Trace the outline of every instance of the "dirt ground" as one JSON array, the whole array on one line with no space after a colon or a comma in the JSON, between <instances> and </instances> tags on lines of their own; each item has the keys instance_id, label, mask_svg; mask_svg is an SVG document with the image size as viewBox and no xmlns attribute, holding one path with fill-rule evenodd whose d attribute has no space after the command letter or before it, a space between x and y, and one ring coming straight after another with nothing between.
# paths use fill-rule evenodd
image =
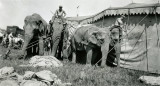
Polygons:
<instances>
[{"instance_id":1,"label":"dirt ground","mask_svg":"<svg viewBox=\"0 0 160 86\"><path fill-rule=\"evenodd\" d=\"M105 68L95 67L93 67L93 66L84 71L85 73L83 76L86 76L82 79L83 78L79 78L83 75L82 74L82 70L85 66L86 65L78 64L72 64L71 62L67 62L63 61L64 66L60 68L45 68L35 67L37 68L29 67L20 67L19 65L23 64L27 64L28 62L28 60L18 60L16 56L16 55L18 52L17 50L13 50L11 53L11 60L2 60L4 59L0 58L0 68L4 67L5 66L11 66L15 68L16 72L17 72L20 74L24 74L25 71L35 71L35 72L46 69L49 70L50 70L58 76L62 81L63 82L69 82L73 84L73 86L150 86L140 82L138 79L141 75L154 75L156 74L152 74L141 71L137 71L128 69L114 67L110 67L106 66ZM0 55L4 54L6 50L7 49L1 46L0 47Z\"/></svg>"}]
</instances>

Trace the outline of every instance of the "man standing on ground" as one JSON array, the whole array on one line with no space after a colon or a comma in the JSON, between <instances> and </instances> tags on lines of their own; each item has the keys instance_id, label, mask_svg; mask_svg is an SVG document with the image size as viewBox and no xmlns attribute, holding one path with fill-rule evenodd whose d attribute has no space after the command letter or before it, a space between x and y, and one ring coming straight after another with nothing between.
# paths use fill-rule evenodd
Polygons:
<instances>
[{"instance_id":1,"label":"man standing on ground","mask_svg":"<svg viewBox=\"0 0 160 86\"><path fill-rule=\"evenodd\" d=\"M13 45L13 33L12 32L8 35L9 41L9 47L12 47Z\"/></svg>"}]
</instances>

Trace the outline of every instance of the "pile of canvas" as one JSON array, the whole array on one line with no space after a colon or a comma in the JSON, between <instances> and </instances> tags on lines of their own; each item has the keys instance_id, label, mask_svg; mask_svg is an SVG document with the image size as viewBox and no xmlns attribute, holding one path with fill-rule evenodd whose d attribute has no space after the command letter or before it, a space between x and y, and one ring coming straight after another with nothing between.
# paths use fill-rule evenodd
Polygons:
<instances>
[{"instance_id":1,"label":"pile of canvas","mask_svg":"<svg viewBox=\"0 0 160 86\"><path fill-rule=\"evenodd\" d=\"M31 58L29 62L29 65L35 67L60 67L64 65L56 58L52 56L35 56Z\"/></svg>"},{"instance_id":2,"label":"pile of canvas","mask_svg":"<svg viewBox=\"0 0 160 86\"><path fill-rule=\"evenodd\" d=\"M62 83L62 81L58 78L56 74L52 73L51 71L45 70L37 72L27 71L26 71L24 75L19 75L18 73L14 72L14 68L12 67L3 67L5 68L1 68L0 71L0 77L1 81L0 82L0 86L69 86L72 84L70 83Z\"/></svg>"},{"instance_id":3,"label":"pile of canvas","mask_svg":"<svg viewBox=\"0 0 160 86\"><path fill-rule=\"evenodd\" d=\"M138 79L141 81L146 83L147 84L154 85L158 85L159 86L160 84L160 77L148 76L142 76Z\"/></svg>"}]
</instances>

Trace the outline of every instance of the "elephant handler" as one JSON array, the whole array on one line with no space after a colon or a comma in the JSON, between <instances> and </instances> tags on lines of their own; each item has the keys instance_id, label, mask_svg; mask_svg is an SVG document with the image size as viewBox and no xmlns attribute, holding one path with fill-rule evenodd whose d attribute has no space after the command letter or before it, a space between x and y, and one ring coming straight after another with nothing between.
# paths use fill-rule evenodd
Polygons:
<instances>
[{"instance_id":1,"label":"elephant handler","mask_svg":"<svg viewBox=\"0 0 160 86\"><path fill-rule=\"evenodd\" d=\"M57 12L54 13L54 17L52 18L52 22L54 22L55 18L57 18L61 19L63 24L65 24L64 17L65 19L66 13L65 11L64 11L62 6L59 6L59 9L55 11ZM59 20L59 22L60 22L60 21Z\"/></svg>"},{"instance_id":2,"label":"elephant handler","mask_svg":"<svg viewBox=\"0 0 160 86\"><path fill-rule=\"evenodd\" d=\"M124 22L125 16L123 15L121 15L121 17L116 19L115 24L111 27L110 31L111 31L115 28L118 28L119 30L119 38L120 42L122 38L123 33L122 35L122 31L126 32L126 30L124 30L124 24L125 26Z\"/></svg>"},{"instance_id":3,"label":"elephant handler","mask_svg":"<svg viewBox=\"0 0 160 86\"><path fill-rule=\"evenodd\" d=\"M125 33L126 31L124 27L125 23L124 25L125 19L124 21L125 17L124 15L121 15L121 17L116 19L115 24L110 28L111 34L114 28L118 28L119 30L119 37L118 38L120 39L116 40L113 41L116 41L114 45L115 46L117 47L115 47L116 53L116 58L114 60L113 65L118 66L119 68L120 64L120 58L121 46L122 34L123 36L122 32L124 31Z\"/></svg>"}]
</instances>

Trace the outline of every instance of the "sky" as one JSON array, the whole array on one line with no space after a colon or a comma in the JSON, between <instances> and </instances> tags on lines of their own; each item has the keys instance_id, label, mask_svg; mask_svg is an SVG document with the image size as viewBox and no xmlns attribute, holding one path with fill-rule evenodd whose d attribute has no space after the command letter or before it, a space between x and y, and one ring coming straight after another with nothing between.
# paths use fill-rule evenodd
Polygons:
<instances>
[{"instance_id":1,"label":"sky","mask_svg":"<svg viewBox=\"0 0 160 86\"><path fill-rule=\"evenodd\" d=\"M106 9L109 7L119 7L124 6L128 4L133 2L136 3L156 3L159 1L157 0L0 0L0 28L5 29L6 29L6 26L10 26L15 25L20 27L21 28L23 27L24 23L24 18L28 15L32 15L33 13L37 13L41 15L44 20L46 20L48 23L51 18L53 14L52 15L52 11L54 13L58 8L60 4L61 6L62 4L63 8L67 14L66 18L67 17L76 17L78 12L79 16L84 16L93 15ZM80 7L77 9L78 5Z\"/></svg>"}]
</instances>

